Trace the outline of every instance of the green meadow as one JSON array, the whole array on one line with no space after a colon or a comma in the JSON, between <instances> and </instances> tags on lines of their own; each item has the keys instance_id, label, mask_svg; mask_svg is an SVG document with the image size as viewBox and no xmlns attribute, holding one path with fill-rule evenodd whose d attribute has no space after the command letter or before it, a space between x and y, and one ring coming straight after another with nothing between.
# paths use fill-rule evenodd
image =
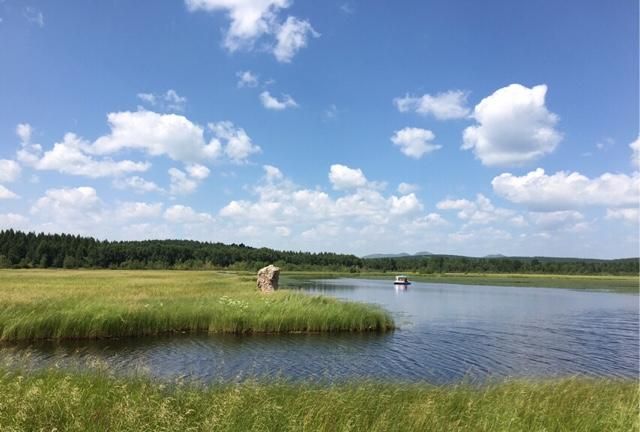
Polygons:
<instances>
[{"instance_id":1,"label":"green meadow","mask_svg":"<svg viewBox=\"0 0 640 432\"><path fill-rule=\"evenodd\" d=\"M385 331L394 328L393 318L379 307L283 290L270 294L257 292L254 275L208 271L122 271L100 270L0 270L0 340L9 341L37 339L94 338L141 336L186 332L231 333L259 333L367 331Z\"/></svg>"},{"instance_id":2,"label":"green meadow","mask_svg":"<svg viewBox=\"0 0 640 432\"><path fill-rule=\"evenodd\" d=\"M639 428L637 384L629 381L595 380L574 378L548 381L506 381L475 387L467 384L439 387L423 384L357 382L328 385L282 382L263 383L250 381L209 386L159 383L142 378L115 378L100 372L73 374L50 370L24 374L14 371L0 370L0 430L15 431L30 430L53 431L350 431L447 431L499 432L532 431L633 431Z\"/></svg>"}]
</instances>

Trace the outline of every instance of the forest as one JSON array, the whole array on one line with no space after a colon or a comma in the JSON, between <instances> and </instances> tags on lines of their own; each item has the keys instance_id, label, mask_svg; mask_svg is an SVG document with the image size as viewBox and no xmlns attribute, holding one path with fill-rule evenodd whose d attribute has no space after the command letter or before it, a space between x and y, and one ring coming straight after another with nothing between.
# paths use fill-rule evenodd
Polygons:
<instances>
[{"instance_id":1,"label":"forest","mask_svg":"<svg viewBox=\"0 0 640 432\"><path fill-rule=\"evenodd\" d=\"M222 269L254 271L268 264L274 264L288 271L377 272L411 272L423 274L446 273L511 273L601 275L637 275L640 270L638 258L606 260L590 259L535 257L511 257L479 258L445 255L412 256L391 258L360 258L354 255L324 252L280 251L267 248L256 248L240 244L228 244L183 240L109 241L68 234L50 234L18 231L10 229L0 231L0 268L87 268L120 269Z\"/></svg>"}]
</instances>

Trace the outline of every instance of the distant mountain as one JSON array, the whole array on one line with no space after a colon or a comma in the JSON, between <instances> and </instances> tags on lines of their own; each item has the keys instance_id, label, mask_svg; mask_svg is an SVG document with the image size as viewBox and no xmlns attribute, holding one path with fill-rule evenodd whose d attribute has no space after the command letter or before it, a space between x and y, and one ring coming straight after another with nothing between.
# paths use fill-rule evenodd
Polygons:
<instances>
[{"instance_id":1,"label":"distant mountain","mask_svg":"<svg viewBox=\"0 0 640 432\"><path fill-rule=\"evenodd\" d=\"M406 253L399 253L397 254L372 254L361 257L365 259L386 258L399 258L412 256L410 254Z\"/></svg>"},{"instance_id":2,"label":"distant mountain","mask_svg":"<svg viewBox=\"0 0 640 432\"><path fill-rule=\"evenodd\" d=\"M491 254L484 256L484 258L506 258L506 256L502 254Z\"/></svg>"},{"instance_id":3,"label":"distant mountain","mask_svg":"<svg viewBox=\"0 0 640 432\"><path fill-rule=\"evenodd\" d=\"M398 258L415 257L433 255L431 252L426 251L422 251L416 253L412 255L407 253L387 254L380 253L367 255L362 257L364 259L387 258Z\"/></svg>"}]
</instances>

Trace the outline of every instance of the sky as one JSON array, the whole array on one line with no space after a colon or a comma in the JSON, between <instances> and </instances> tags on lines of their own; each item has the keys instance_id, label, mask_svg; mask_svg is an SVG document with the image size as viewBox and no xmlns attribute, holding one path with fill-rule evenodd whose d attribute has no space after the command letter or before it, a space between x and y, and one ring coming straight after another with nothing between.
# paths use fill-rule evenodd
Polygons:
<instances>
[{"instance_id":1,"label":"sky","mask_svg":"<svg viewBox=\"0 0 640 432\"><path fill-rule=\"evenodd\" d=\"M632 1L455 1L168 0L164 1L86 0L71 2L0 0L0 228L87 235L110 240L181 238L293 250L345 252L357 255L424 251L475 256L492 254L615 258L639 256L640 149L638 1Z\"/></svg>"}]
</instances>

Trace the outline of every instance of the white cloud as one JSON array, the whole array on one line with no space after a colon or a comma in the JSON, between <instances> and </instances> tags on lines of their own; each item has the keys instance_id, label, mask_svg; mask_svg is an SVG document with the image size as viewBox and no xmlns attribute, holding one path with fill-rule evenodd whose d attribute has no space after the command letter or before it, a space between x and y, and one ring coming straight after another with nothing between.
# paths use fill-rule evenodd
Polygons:
<instances>
[{"instance_id":1,"label":"white cloud","mask_svg":"<svg viewBox=\"0 0 640 432\"><path fill-rule=\"evenodd\" d=\"M24 227L27 225L28 219L20 214L12 213L7 213L5 214L0 214L0 229L19 229Z\"/></svg>"},{"instance_id":2,"label":"white cloud","mask_svg":"<svg viewBox=\"0 0 640 432\"><path fill-rule=\"evenodd\" d=\"M191 12L200 10L209 12L226 11L232 23L227 31L224 46L230 51L235 51L241 48L252 48L256 40L263 35L273 31L275 24L277 12L281 9L287 8L291 5L291 0L184 0L188 8Z\"/></svg>"},{"instance_id":3,"label":"white cloud","mask_svg":"<svg viewBox=\"0 0 640 432\"><path fill-rule=\"evenodd\" d=\"M108 155L127 150L139 150L151 156L167 156L174 160L184 162L194 178L208 175L208 169L201 163L218 158L224 152L221 140L225 142L224 153L233 162L243 162L252 154L260 152L260 147L254 144L244 130L227 121L208 124L213 137L206 143L204 129L181 115L159 113L141 110L136 112L119 112L107 114L112 133L100 137L92 143L72 133L65 134L63 141L55 144L52 149L43 153L41 145L31 143L32 127L27 124L19 124L15 130L21 140L21 147L17 153L18 160L39 170L56 170L62 173L92 177L120 176L130 173L147 171L151 165L147 162L136 162L128 160L116 161L106 157L100 158L94 157ZM150 184L143 187L150 190L154 189ZM126 186L126 182L121 182L120 187Z\"/></svg>"},{"instance_id":4,"label":"white cloud","mask_svg":"<svg viewBox=\"0 0 640 432\"><path fill-rule=\"evenodd\" d=\"M392 135L391 140L395 145L399 146L402 153L414 159L418 159L425 155L441 148L443 146L434 144L431 142L436 136L429 130L419 128L407 127L400 130L395 131L393 137Z\"/></svg>"},{"instance_id":5,"label":"white cloud","mask_svg":"<svg viewBox=\"0 0 640 432\"><path fill-rule=\"evenodd\" d=\"M179 95L175 90L169 89L166 93L162 94L144 93L138 93L137 97L156 109L172 112L181 112L185 110L187 101L187 98Z\"/></svg>"},{"instance_id":6,"label":"white cloud","mask_svg":"<svg viewBox=\"0 0 640 432\"><path fill-rule=\"evenodd\" d=\"M283 177L281 170L274 166L270 165L264 165L263 168L265 172L265 176L266 180L272 182L272 181L281 180Z\"/></svg>"},{"instance_id":7,"label":"white cloud","mask_svg":"<svg viewBox=\"0 0 640 432\"><path fill-rule=\"evenodd\" d=\"M630 144L629 145L632 151L632 158L631 156L632 163L636 168L640 169L640 134L637 139Z\"/></svg>"},{"instance_id":8,"label":"white cloud","mask_svg":"<svg viewBox=\"0 0 640 432\"><path fill-rule=\"evenodd\" d=\"M14 199L19 197L19 196L4 186L0 184L0 200L3 199Z\"/></svg>"},{"instance_id":9,"label":"white cloud","mask_svg":"<svg viewBox=\"0 0 640 432\"><path fill-rule=\"evenodd\" d=\"M268 109L281 111L288 108L293 108L298 107L298 104L293 100L291 96L284 94L280 100L273 96L267 91L263 91L260 95L260 100L263 106Z\"/></svg>"},{"instance_id":10,"label":"white cloud","mask_svg":"<svg viewBox=\"0 0 640 432\"><path fill-rule=\"evenodd\" d=\"M229 121L214 123L209 123L209 128L216 136L217 140L224 140L226 143L224 150L226 156L236 163L240 163L245 161L253 154L261 152L261 148L253 143L251 139L242 128L235 127L233 123Z\"/></svg>"},{"instance_id":11,"label":"white cloud","mask_svg":"<svg viewBox=\"0 0 640 432\"><path fill-rule=\"evenodd\" d=\"M275 228L276 233L281 236L284 237L289 237L291 234L291 230L287 227L283 226L279 226Z\"/></svg>"},{"instance_id":12,"label":"white cloud","mask_svg":"<svg viewBox=\"0 0 640 432\"><path fill-rule=\"evenodd\" d=\"M279 26L276 35L276 45L273 52L276 58L280 62L289 63L297 52L301 49L307 46L309 36L318 38L320 34L316 32L308 21L289 16L283 24Z\"/></svg>"},{"instance_id":13,"label":"white cloud","mask_svg":"<svg viewBox=\"0 0 640 432\"><path fill-rule=\"evenodd\" d=\"M519 225L519 219L515 218L516 214L513 210L495 207L487 197L482 194L477 194L475 202L465 199L459 199L455 200L451 199L444 200L437 203L436 207L441 210L458 210L457 217L471 224L486 224L498 221L507 221L511 222L515 225Z\"/></svg>"},{"instance_id":14,"label":"white cloud","mask_svg":"<svg viewBox=\"0 0 640 432\"><path fill-rule=\"evenodd\" d=\"M411 184L403 182L401 182L398 186L397 191L401 194L405 195L413 192L417 192L420 188L419 186L415 184Z\"/></svg>"},{"instance_id":15,"label":"white cloud","mask_svg":"<svg viewBox=\"0 0 640 432\"><path fill-rule=\"evenodd\" d=\"M424 115L431 115L440 120L456 119L468 117L469 109L466 105L467 101L467 93L459 90L451 90L433 96L428 94L418 97L407 95L403 97L394 99L394 103L400 112L407 112L412 111Z\"/></svg>"},{"instance_id":16,"label":"white cloud","mask_svg":"<svg viewBox=\"0 0 640 432\"><path fill-rule=\"evenodd\" d=\"M246 70L248 71L240 71L235 74L238 78L237 87L240 88L246 87L250 88L254 88L259 85L259 81L258 76L251 72L252 71Z\"/></svg>"},{"instance_id":17,"label":"white cloud","mask_svg":"<svg viewBox=\"0 0 640 432\"><path fill-rule=\"evenodd\" d=\"M44 196L37 200L32 209L32 213L37 213L41 211L48 211L52 210L57 211L64 212L71 208L86 209L95 208L100 202L96 191L93 187L84 187L72 188L50 189L46 191Z\"/></svg>"},{"instance_id":18,"label":"white cloud","mask_svg":"<svg viewBox=\"0 0 640 432\"><path fill-rule=\"evenodd\" d=\"M580 212L573 210L562 210L564 211L542 212L529 212L528 217L537 226L546 231L553 231L563 229L574 228L579 223L583 221L584 217Z\"/></svg>"},{"instance_id":19,"label":"white cloud","mask_svg":"<svg viewBox=\"0 0 640 432\"><path fill-rule=\"evenodd\" d=\"M633 208L627 208L611 209L607 209L606 218L612 220L622 220L636 226L640 225L640 211L638 207Z\"/></svg>"},{"instance_id":20,"label":"white cloud","mask_svg":"<svg viewBox=\"0 0 640 432\"><path fill-rule=\"evenodd\" d=\"M463 136L464 142L462 149L472 150L477 158L485 165L519 165L533 161L554 151L563 136L554 128L558 120L558 116L548 111L545 105L547 85L540 85L528 88L517 83L499 89L475 106L473 117L479 124L465 128Z\"/></svg>"},{"instance_id":21,"label":"white cloud","mask_svg":"<svg viewBox=\"0 0 640 432\"><path fill-rule=\"evenodd\" d=\"M30 6L25 7L23 12L24 16L29 23L35 24L42 28L45 24L44 20L44 16L42 12L37 8Z\"/></svg>"},{"instance_id":22,"label":"white cloud","mask_svg":"<svg viewBox=\"0 0 640 432\"><path fill-rule=\"evenodd\" d=\"M198 164L190 164L186 166L187 173L194 179L202 180L206 179L210 175L210 170L206 166Z\"/></svg>"},{"instance_id":23,"label":"white cloud","mask_svg":"<svg viewBox=\"0 0 640 432\"><path fill-rule=\"evenodd\" d=\"M197 179L190 178L186 173L176 168L170 168L168 171L170 178L170 193L173 195L179 195L188 194L194 192L197 188L199 183L198 183Z\"/></svg>"},{"instance_id":24,"label":"white cloud","mask_svg":"<svg viewBox=\"0 0 640 432\"><path fill-rule=\"evenodd\" d=\"M258 40L264 36L275 37L275 42L269 48L279 62L290 62L292 58L299 50L307 45L309 36L318 37L319 35L307 20L303 20L290 16L283 22L277 17L280 11L291 6L293 0L185 0L187 7L190 11L206 11L211 12L226 11L231 23L227 31L223 45L231 52L241 49L252 50Z\"/></svg>"},{"instance_id":25,"label":"white cloud","mask_svg":"<svg viewBox=\"0 0 640 432\"><path fill-rule=\"evenodd\" d=\"M125 202L118 205L115 212L115 218L127 220L134 219L148 219L157 217L161 215L163 204L161 203L131 202Z\"/></svg>"},{"instance_id":26,"label":"white cloud","mask_svg":"<svg viewBox=\"0 0 640 432\"><path fill-rule=\"evenodd\" d=\"M205 223L209 223L214 221L214 218L209 214L204 212L200 213L195 211L190 207L182 205L175 205L166 209L163 216L166 220L172 223L192 224Z\"/></svg>"},{"instance_id":27,"label":"white cloud","mask_svg":"<svg viewBox=\"0 0 640 432\"><path fill-rule=\"evenodd\" d=\"M334 189L339 190L351 189L365 186L367 184L367 180L361 169L356 169L340 164L335 164L330 166L329 179Z\"/></svg>"},{"instance_id":28,"label":"white cloud","mask_svg":"<svg viewBox=\"0 0 640 432\"><path fill-rule=\"evenodd\" d=\"M562 171L548 176L543 169L539 168L523 176L518 177L510 173L504 173L491 180L494 192L512 202L525 205L532 209L555 210L565 210L578 208L586 206L598 206L621 207L638 205L640 194L640 174L636 172L632 175L606 173L596 178L591 179L577 172L570 173Z\"/></svg>"},{"instance_id":29,"label":"white cloud","mask_svg":"<svg viewBox=\"0 0 640 432\"><path fill-rule=\"evenodd\" d=\"M6 183L15 181L19 177L21 172L21 168L19 164L13 160L4 159L0 159L0 183Z\"/></svg>"},{"instance_id":30,"label":"white cloud","mask_svg":"<svg viewBox=\"0 0 640 432\"><path fill-rule=\"evenodd\" d=\"M403 215L411 213L414 213L423 209L422 205L414 193L410 193L410 194L398 197L394 196L390 196L390 205L391 203L390 213L393 215Z\"/></svg>"},{"instance_id":31,"label":"white cloud","mask_svg":"<svg viewBox=\"0 0 640 432\"><path fill-rule=\"evenodd\" d=\"M29 212L44 223L35 229L50 232L57 232L80 233L95 232L95 228L111 221L112 217L105 217L103 204L94 188L84 186L75 188L48 189L45 194L34 203Z\"/></svg>"},{"instance_id":32,"label":"white cloud","mask_svg":"<svg viewBox=\"0 0 640 432\"><path fill-rule=\"evenodd\" d=\"M17 159L24 164L32 166L38 162L42 152L42 147L38 144L33 144L31 141L33 129L29 123L21 123L16 126L16 133L20 140L20 148L17 152Z\"/></svg>"},{"instance_id":33,"label":"white cloud","mask_svg":"<svg viewBox=\"0 0 640 432\"><path fill-rule=\"evenodd\" d=\"M205 142L203 128L193 123L182 115L170 114L161 114L150 111L140 111L132 112L126 111L111 113L107 116L111 130L110 134L98 138L88 150L96 154L109 154L126 149L141 150L152 156L166 155L174 160L191 163L214 159L220 155L221 149L220 141L213 139L208 143Z\"/></svg>"},{"instance_id":34,"label":"white cloud","mask_svg":"<svg viewBox=\"0 0 640 432\"><path fill-rule=\"evenodd\" d=\"M40 159L32 165L39 170L53 170L67 174L85 176L93 178L112 176L118 176L133 172L143 172L148 170L151 165L147 162L134 162L129 160L115 161L107 158L99 159L95 159L83 152L90 149L90 144L79 137L72 133L66 133L62 142L54 144L52 149L44 153Z\"/></svg>"},{"instance_id":35,"label":"white cloud","mask_svg":"<svg viewBox=\"0 0 640 432\"><path fill-rule=\"evenodd\" d=\"M164 190L153 182L144 179L138 176L131 176L133 177L122 178L118 178L114 180L113 185L118 189L130 189L136 193L157 192L161 192Z\"/></svg>"}]
</instances>

